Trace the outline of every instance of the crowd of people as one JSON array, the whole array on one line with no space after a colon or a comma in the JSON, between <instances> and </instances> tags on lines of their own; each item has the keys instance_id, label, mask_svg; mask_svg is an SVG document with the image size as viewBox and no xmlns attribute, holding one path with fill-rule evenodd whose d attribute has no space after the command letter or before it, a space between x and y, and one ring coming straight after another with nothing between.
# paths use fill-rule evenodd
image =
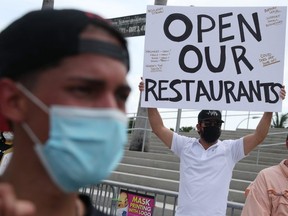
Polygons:
<instances>
[{"instance_id":1,"label":"crowd of people","mask_svg":"<svg viewBox=\"0 0 288 216\"><path fill-rule=\"evenodd\" d=\"M21 17L12 23L0 33L0 106L2 114L9 123L13 132L13 156L0 178L0 216L19 216L27 215L48 216L75 215L79 216L106 215L93 207L89 198L78 194L79 188L100 182L108 176L121 160L127 140L127 121L125 113L125 106L130 90L126 77L129 67L129 57L126 39L104 19L97 15L74 9L46 10L33 11ZM179 195L176 216L226 216L227 198L233 169L236 163L247 155L265 139L271 124L272 112L265 112L254 133L232 140L219 140L223 121L220 110L203 110L199 112L196 128L200 138L182 136L164 126L161 116L156 108L148 108L148 117L153 131L172 152L180 158L180 174ZM255 180L248 188L247 199L242 215L246 216L265 215L287 215L287 200L288 194L286 186L288 161L284 160L279 165L261 171ZM3 153L12 146L4 142L5 135L1 133ZM284 86L278 94L284 100L286 93ZM139 85L140 92L144 90L144 84L142 80Z\"/></svg>"}]
</instances>

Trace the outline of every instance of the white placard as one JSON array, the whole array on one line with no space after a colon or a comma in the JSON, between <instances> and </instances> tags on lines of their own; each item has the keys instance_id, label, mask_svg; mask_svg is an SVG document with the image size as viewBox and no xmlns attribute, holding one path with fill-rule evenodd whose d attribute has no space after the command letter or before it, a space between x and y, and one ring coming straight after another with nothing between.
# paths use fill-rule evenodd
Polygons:
<instances>
[{"instance_id":1,"label":"white placard","mask_svg":"<svg viewBox=\"0 0 288 216\"><path fill-rule=\"evenodd\" d=\"M283 83L285 48L286 16L287 7L193 7L171 6L147 6L143 75L145 86L145 90L142 94L141 101L141 107L211 109L248 111L281 111L282 101L279 96L280 89Z\"/></svg>"}]
</instances>

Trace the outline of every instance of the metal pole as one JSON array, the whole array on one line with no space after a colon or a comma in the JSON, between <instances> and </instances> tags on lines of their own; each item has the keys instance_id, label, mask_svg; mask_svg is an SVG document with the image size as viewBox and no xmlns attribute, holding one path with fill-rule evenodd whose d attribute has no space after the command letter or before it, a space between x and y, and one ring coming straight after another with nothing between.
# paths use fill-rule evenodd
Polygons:
<instances>
[{"instance_id":1,"label":"metal pole","mask_svg":"<svg viewBox=\"0 0 288 216\"><path fill-rule=\"evenodd\" d=\"M155 0L154 5L167 5L167 1L169 0Z\"/></svg>"},{"instance_id":2,"label":"metal pole","mask_svg":"<svg viewBox=\"0 0 288 216\"><path fill-rule=\"evenodd\" d=\"M260 152L260 147L258 147L257 154L256 163L258 166L259 162Z\"/></svg>"},{"instance_id":3,"label":"metal pole","mask_svg":"<svg viewBox=\"0 0 288 216\"><path fill-rule=\"evenodd\" d=\"M249 118L244 118L244 119L240 121L236 127L236 131L238 128L241 124L243 122Z\"/></svg>"},{"instance_id":4,"label":"metal pole","mask_svg":"<svg viewBox=\"0 0 288 216\"><path fill-rule=\"evenodd\" d=\"M148 118L146 118L145 121L144 137L142 141L142 148L141 152L144 152L144 150L146 138L147 124Z\"/></svg>"},{"instance_id":5,"label":"metal pole","mask_svg":"<svg viewBox=\"0 0 288 216\"><path fill-rule=\"evenodd\" d=\"M53 9L54 5L54 0L43 0L42 5L42 10L47 9Z\"/></svg>"},{"instance_id":6,"label":"metal pole","mask_svg":"<svg viewBox=\"0 0 288 216\"><path fill-rule=\"evenodd\" d=\"M177 133L179 132L180 124L181 119L182 109L178 109L177 115L176 128L175 129Z\"/></svg>"},{"instance_id":7,"label":"metal pole","mask_svg":"<svg viewBox=\"0 0 288 216\"><path fill-rule=\"evenodd\" d=\"M224 126L223 130L225 130L226 126L227 118L227 110L225 110L224 124Z\"/></svg>"},{"instance_id":8,"label":"metal pole","mask_svg":"<svg viewBox=\"0 0 288 216\"><path fill-rule=\"evenodd\" d=\"M248 113L247 128L248 129L249 128L249 124L250 114L250 110Z\"/></svg>"}]
</instances>

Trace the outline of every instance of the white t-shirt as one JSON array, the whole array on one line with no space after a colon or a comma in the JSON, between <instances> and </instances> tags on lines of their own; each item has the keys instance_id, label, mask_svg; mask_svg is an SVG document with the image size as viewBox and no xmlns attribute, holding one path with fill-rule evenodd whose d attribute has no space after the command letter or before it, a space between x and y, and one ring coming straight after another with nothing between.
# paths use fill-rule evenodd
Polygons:
<instances>
[{"instance_id":1,"label":"white t-shirt","mask_svg":"<svg viewBox=\"0 0 288 216\"><path fill-rule=\"evenodd\" d=\"M229 140L219 141L206 150L203 148L198 139L179 135L174 132L171 150L180 158L180 178L178 204L176 212L176 216L226 216L227 201L229 189L229 185L232 177L233 168L238 161L245 157L244 153L243 138L235 140Z\"/></svg>"}]
</instances>

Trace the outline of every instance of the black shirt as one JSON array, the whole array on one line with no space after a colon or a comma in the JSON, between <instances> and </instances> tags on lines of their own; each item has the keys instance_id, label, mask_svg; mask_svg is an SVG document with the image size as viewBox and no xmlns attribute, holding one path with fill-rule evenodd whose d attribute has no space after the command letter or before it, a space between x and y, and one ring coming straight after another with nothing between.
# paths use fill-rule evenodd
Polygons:
<instances>
[{"instance_id":1,"label":"black shirt","mask_svg":"<svg viewBox=\"0 0 288 216\"><path fill-rule=\"evenodd\" d=\"M110 216L106 214L105 214L100 211L96 209L95 208L92 204L90 199L89 196L81 194L79 194L79 197L81 201L82 201L85 206L86 212L85 216Z\"/></svg>"}]
</instances>

